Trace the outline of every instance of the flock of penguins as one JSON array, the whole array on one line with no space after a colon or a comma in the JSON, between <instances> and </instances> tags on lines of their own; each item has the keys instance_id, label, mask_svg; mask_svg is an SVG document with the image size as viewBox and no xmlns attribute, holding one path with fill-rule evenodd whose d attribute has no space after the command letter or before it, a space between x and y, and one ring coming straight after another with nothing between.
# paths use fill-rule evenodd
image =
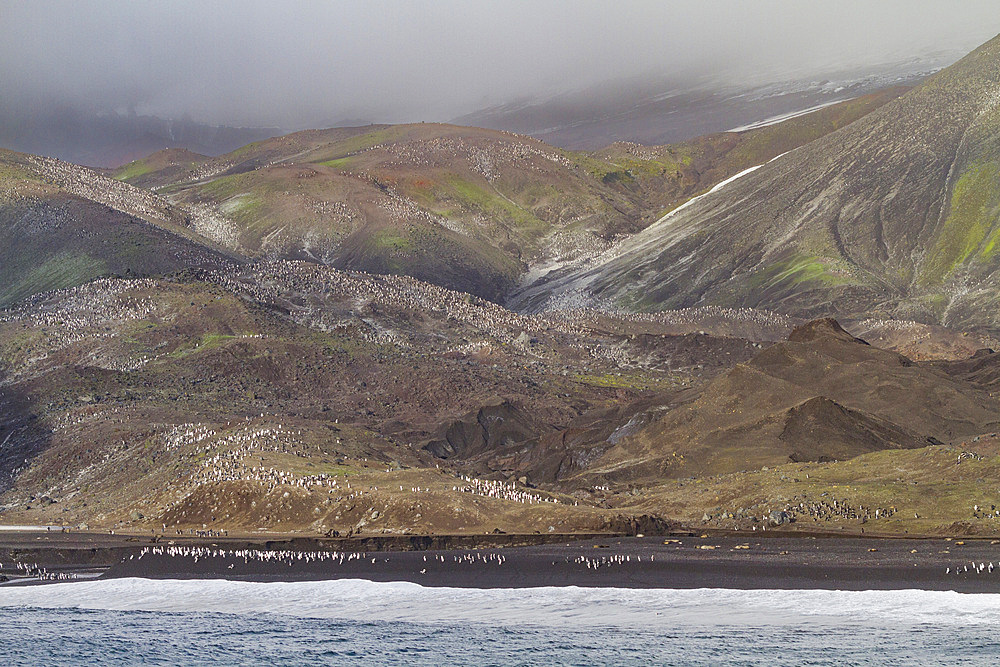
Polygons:
<instances>
[{"instance_id":1,"label":"flock of penguins","mask_svg":"<svg viewBox=\"0 0 1000 667\"><path fill-rule=\"evenodd\" d=\"M162 557L184 559L194 562L221 559L228 562L227 569L234 570L240 561L245 567L252 563L292 567L305 566L311 563L325 563L334 566L363 564L367 567L390 563L392 559L388 553L372 553L360 551L336 551L316 550L312 551L257 549L225 549L214 547L186 546L149 546L128 557L125 561L140 561L148 557ZM502 567L507 561L507 557L500 552L471 550L461 553L445 555L437 553L422 556L420 574L426 574L428 566L443 565ZM601 557L578 556L561 558L562 562L594 571L603 568L644 562L644 556L615 554ZM69 572L50 572L36 563L32 564L16 563L12 573L20 580L29 579L40 581L62 581L77 580L78 574ZM655 555L645 556L645 562L655 561ZM0 575L4 569L0 563ZM552 566L557 565L557 561L552 561Z\"/></svg>"},{"instance_id":2,"label":"flock of penguins","mask_svg":"<svg viewBox=\"0 0 1000 667\"><path fill-rule=\"evenodd\" d=\"M41 581L67 581L78 579L78 574L74 572L51 572L46 568L41 566L37 563L27 564L15 561L13 570L9 573L23 579L26 578ZM6 576L4 566L0 562L0 583L10 580L10 577Z\"/></svg>"},{"instance_id":3,"label":"flock of penguins","mask_svg":"<svg viewBox=\"0 0 1000 667\"><path fill-rule=\"evenodd\" d=\"M156 556L189 559L194 563L207 559L222 559L232 561L227 569L234 569L236 562L241 560L245 566L252 562L285 565L293 567L297 564L320 563L339 565L364 562L365 566L391 563L391 556L386 553L378 553L316 550L312 551L249 549L228 550L215 547L181 546L154 546L143 548L138 554L134 554L127 560L142 559L147 556ZM561 560L565 563L579 566L592 571L616 566L656 562L655 554L611 554L597 557L582 555L574 557L565 556ZM494 566L503 566L507 560L506 556L498 552L474 550L459 554L442 555L437 553L423 556L422 563ZM996 570L1000 570L1000 563L971 561L968 565L945 568L946 575L974 575L991 574ZM426 574L426 567L418 572ZM710 547L696 547L704 550ZM554 567L558 561L551 561Z\"/></svg>"},{"instance_id":4,"label":"flock of penguins","mask_svg":"<svg viewBox=\"0 0 1000 667\"><path fill-rule=\"evenodd\" d=\"M294 566L312 563L328 563L333 566L359 564L374 565L391 562L391 557L385 553L373 554L361 551L333 551L317 550L311 551L256 549L240 549L232 550L217 548L190 546L155 546L143 548L138 554L131 555L128 560L141 560L147 556L189 559L194 563L209 559L221 559L229 561L228 569L234 569L238 561L242 561L244 566L254 563ZM470 551L459 555L452 555L450 559L440 555L432 555L433 562L473 565L477 564L502 566L506 560L505 555L495 552ZM430 562L425 554L423 562ZM426 573L426 567L420 573Z\"/></svg>"},{"instance_id":5,"label":"flock of penguins","mask_svg":"<svg viewBox=\"0 0 1000 667\"><path fill-rule=\"evenodd\" d=\"M959 576L962 575L975 575L992 574L996 569L1000 569L1000 562L980 562L972 561L967 565L953 567L947 567L945 573L949 575Z\"/></svg>"},{"instance_id":6,"label":"flock of penguins","mask_svg":"<svg viewBox=\"0 0 1000 667\"><path fill-rule=\"evenodd\" d=\"M124 559L123 563L148 559L182 559L194 564L207 560L213 573L222 564L235 575L248 567L259 568L288 567L304 569L316 569L309 564L327 564L332 575L340 565L353 569L376 570L378 566L392 563L395 554L384 552L317 550L288 550L247 548L233 549L188 545L146 546ZM458 566L499 568L507 564L507 555L495 550L468 550L444 554L435 552L426 554L417 559L411 554L402 558L404 564L423 567L414 573L427 574L428 567L435 568ZM591 557L587 555L565 556L551 562L552 566L566 564L594 572L602 569L656 562L656 554L612 554ZM16 562L6 568L0 561L0 583L19 581L58 582L75 580L80 577L76 572L50 571L37 563ZM1000 562L971 560L968 564L945 567L945 574L954 577L982 576L1000 573ZM699 545L697 549L713 550L718 547ZM666 540L664 544L680 544L680 540ZM735 549L747 549L749 545L741 545Z\"/></svg>"},{"instance_id":7,"label":"flock of penguins","mask_svg":"<svg viewBox=\"0 0 1000 667\"><path fill-rule=\"evenodd\" d=\"M194 563L209 559L221 559L229 561L227 569L234 569L239 560L245 566L254 563L266 563L293 567L298 564L327 563L333 565L356 564L374 565L391 563L391 555L385 553L373 554L367 552L329 551L319 550L311 551L253 549L227 549L191 546L146 546L137 554L130 556L128 560L141 560L147 556L189 559ZM503 566L508 559L504 554L494 551L482 551L475 550L446 556L438 553L422 556L422 564L451 564L477 566ZM575 558L565 557L561 561L593 570L620 565L645 562L642 555L615 554L597 557L579 556ZM644 559L650 563L655 560L655 554ZM426 574L426 566L418 572ZM558 561L552 561L552 566L556 565Z\"/></svg>"}]
</instances>

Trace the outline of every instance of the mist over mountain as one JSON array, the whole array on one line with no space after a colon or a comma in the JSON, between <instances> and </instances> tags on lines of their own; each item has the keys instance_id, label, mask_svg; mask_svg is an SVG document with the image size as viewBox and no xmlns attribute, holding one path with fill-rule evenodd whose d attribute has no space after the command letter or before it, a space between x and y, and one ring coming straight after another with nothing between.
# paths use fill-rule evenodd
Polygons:
<instances>
[{"instance_id":1,"label":"mist over mountain","mask_svg":"<svg viewBox=\"0 0 1000 667\"><path fill-rule=\"evenodd\" d=\"M830 7L790 0L686 2L634 2L613 11L601 2L536 2L527 7L503 2L342 3L182 2L111 5L99 2L3 3L4 40L0 40L0 78L4 83L0 125L0 146L98 165L110 165L167 146L217 154L270 132L229 128L283 128L287 131L350 124L444 121L489 108L491 112L467 117L471 123L532 133L557 144L591 149L611 138L664 143L751 122L770 114L799 110L811 100L796 98L745 114L729 114L714 123L681 123L678 131L654 133L650 128L663 125L664 108L651 115L628 107L656 103L656 97L681 92L694 119L704 115L704 105L691 104L709 80L708 96L739 95L781 82L833 79L836 72L869 71L878 65L939 55L939 66L949 64L1000 30L994 3L976 0L963 3L961 12L937 2L844 2ZM530 101L540 119L509 118L509 105ZM573 127L559 136L541 131L567 123ZM606 128L608 114L620 119L613 133ZM183 127L185 117L206 128Z\"/></svg>"},{"instance_id":2,"label":"mist over mountain","mask_svg":"<svg viewBox=\"0 0 1000 667\"><path fill-rule=\"evenodd\" d=\"M925 54L898 62L882 63L847 70L833 69L813 72L806 78L782 79L780 73L772 73L772 79L731 80L727 72L708 72L680 77L649 77L605 82L575 91L524 99L483 109L454 119L457 124L486 127L527 134L564 148L575 150L594 150L618 141L629 141L647 145L659 145L679 142L710 133L746 129L771 123L832 104L893 86L912 85L957 59L958 53L949 51Z\"/></svg>"},{"instance_id":3,"label":"mist over mountain","mask_svg":"<svg viewBox=\"0 0 1000 667\"><path fill-rule=\"evenodd\" d=\"M777 158L763 162L723 190L700 197L664 217L606 255L580 267L549 276L541 283L547 302L602 303L633 309L659 309L709 305L763 307L803 316L868 314L960 326L996 326L997 241L1000 237L997 181L1000 132L1000 40L998 36L899 98L851 124Z\"/></svg>"},{"instance_id":4,"label":"mist over mountain","mask_svg":"<svg viewBox=\"0 0 1000 667\"><path fill-rule=\"evenodd\" d=\"M96 167L115 167L167 148L184 148L200 154L213 155L224 153L251 142L282 134L279 128L251 128L199 123L188 117L176 120L147 115L125 114L116 112L92 113L69 106L50 107L39 113L28 113L23 109L10 109L0 102L0 146L13 150L55 157L79 164Z\"/></svg>"}]
</instances>

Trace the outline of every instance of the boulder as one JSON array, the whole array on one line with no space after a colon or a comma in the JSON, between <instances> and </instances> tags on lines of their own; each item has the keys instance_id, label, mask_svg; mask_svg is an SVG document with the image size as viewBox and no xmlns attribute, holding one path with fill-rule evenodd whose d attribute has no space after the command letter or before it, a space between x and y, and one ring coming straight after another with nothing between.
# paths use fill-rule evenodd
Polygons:
<instances>
[{"instance_id":1,"label":"boulder","mask_svg":"<svg viewBox=\"0 0 1000 667\"><path fill-rule=\"evenodd\" d=\"M772 510L768 516L768 521L771 526L780 526L791 522L791 517L788 512L781 510Z\"/></svg>"}]
</instances>

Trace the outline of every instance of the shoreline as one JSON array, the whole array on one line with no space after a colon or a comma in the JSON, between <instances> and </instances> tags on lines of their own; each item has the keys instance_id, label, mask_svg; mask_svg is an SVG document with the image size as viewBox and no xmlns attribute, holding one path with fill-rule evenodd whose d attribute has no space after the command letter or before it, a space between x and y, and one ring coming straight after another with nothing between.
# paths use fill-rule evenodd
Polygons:
<instances>
[{"instance_id":1,"label":"shoreline","mask_svg":"<svg viewBox=\"0 0 1000 667\"><path fill-rule=\"evenodd\" d=\"M1000 545L989 539L830 537L775 535L683 535L648 537L598 536L425 536L415 541L396 541L395 550L379 539L330 540L313 538L261 539L232 538L156 540L134 536L80 535L47 541L22 533L18 547L0 536L0 575L16 574L6 585L49 582L18 575L9 562L12 552L21 558L43 555L43 560L19 561L39 564L49 575L78 578L217 579L263 582L279 582L357 579L379 582L410 582L430 587L485 588L529 588L549 586L692 589L697 588L762 589L889 590L915 589L1000 594ZM507 544L486 543L499 537Z\"/></svg>"},{"instance_id":2,"label":"shoreline","mask_svg":"<svg viewBox=\"0 0 1000 667\"><path fill-rule=\"evenodd\" d=\"M112 568L147 547L164 546L210 547L233 550L276 550L297 552L346 550L397 553L408 551L447 550L509 549L524 546L592 538L608 539L622 537L621 533L560 535L546 534L425 535L383 535L340 537L292 534L241 534L208 537L192 535L153 535L138 533L107 533L35 530L0 531L0 585L18 580L39 583L36 577L25 576L18 565L38 568L52 575L104 575Z\"/></svg>"},{"instance_id":3,"label":"shoreline","mask_svg":"<svg viewBox=\"0 0 1000 667\"><path fill-rule=\"evenodd\" d=\"M91 546L79 548L95 556L89 563L66 563L70 550L55 545L21 553L62 555L63 564L51 563L46 572L81 578L224 579L239 581L276 582L358 579L380 582L410 582L431 587L481 588L531 588L545 586L690 589L695 588L763 589L888 590L920 589L969 593L1000 593L1000 546L987 539L837 537L686 535L649 537L595 536L506 536L509 545L475 548L484 535L445 539L438 535L438 548L389 550L377 541L353 540L334 544L310 538L251 540L236 538L205 540L167 540L120 543L136 537L89 535ZM10 548L0 538L0 573L13 573L5 555ZM93 545L98 536L120 541L103 545L104 553ZM516 542L533 537L538 543L515 547ZM17 577L21 583L45 583L29 577Z\"/></svg>"}]
</instances>

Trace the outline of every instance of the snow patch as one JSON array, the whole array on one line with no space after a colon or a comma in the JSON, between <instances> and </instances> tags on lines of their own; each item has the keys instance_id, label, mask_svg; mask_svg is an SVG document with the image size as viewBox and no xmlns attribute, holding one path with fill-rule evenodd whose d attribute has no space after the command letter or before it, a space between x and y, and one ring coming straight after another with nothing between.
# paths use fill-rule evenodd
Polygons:
<instances>
[{"instance_id":1,"label":"snow patch","mask_svg":"<svg viewBox=\"0 0 1000 667\"><path fill-rule=\"evenodd\" d=\"M739 133L770 126L795 118L809 114L827 107L847 101L855 98L846 98L832 101L821 104L805 109L775 116L759 121L731 129L726 132Z\"/></svg>"}]
</instances>

